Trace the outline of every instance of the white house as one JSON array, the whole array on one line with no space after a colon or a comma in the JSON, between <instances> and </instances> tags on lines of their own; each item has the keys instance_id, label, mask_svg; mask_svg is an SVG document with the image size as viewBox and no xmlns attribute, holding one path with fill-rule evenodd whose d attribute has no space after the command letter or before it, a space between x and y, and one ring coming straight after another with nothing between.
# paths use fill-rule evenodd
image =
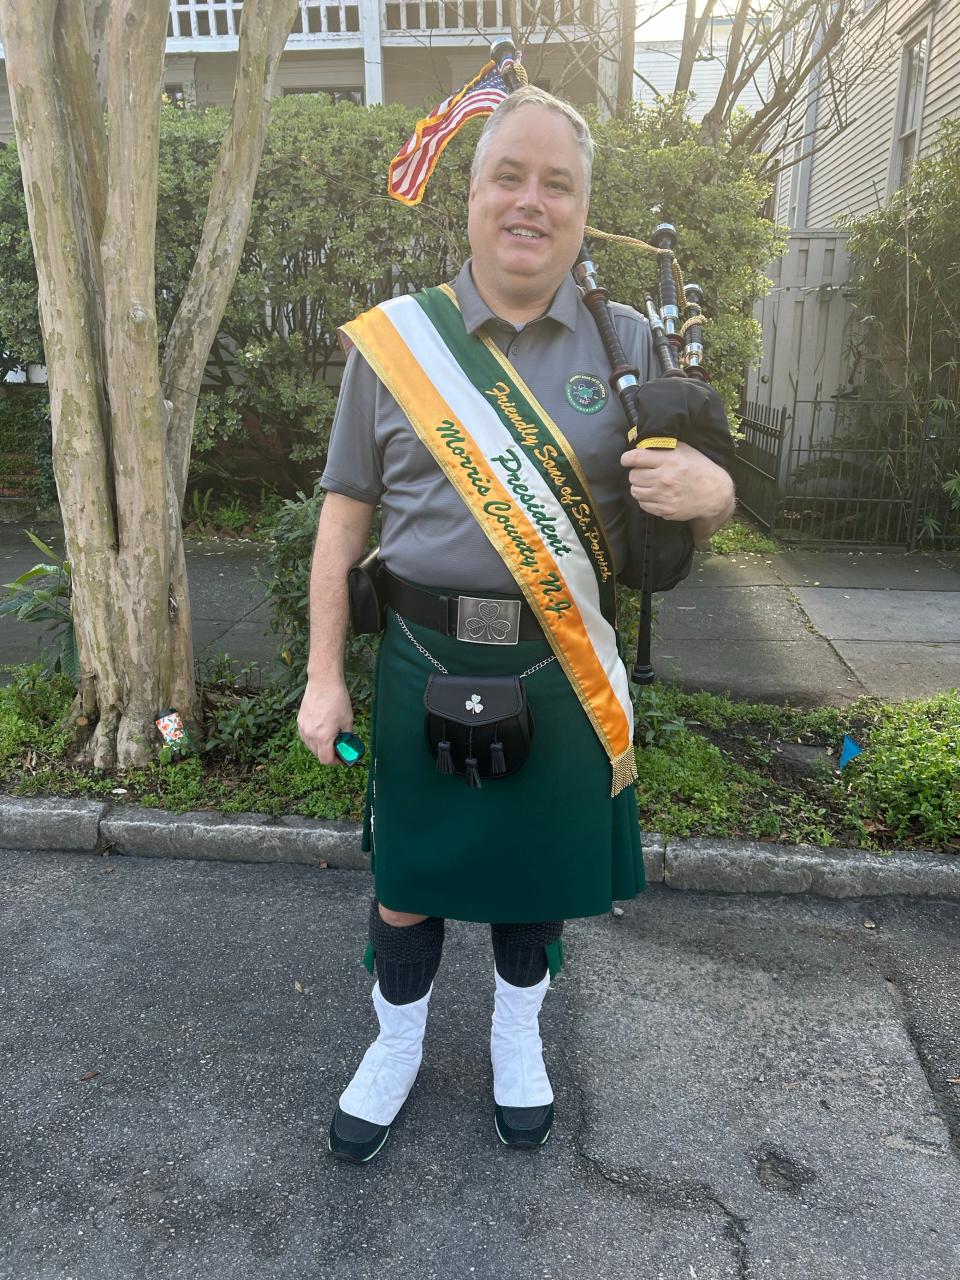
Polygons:
<instances>
[{"instance_id":1,"label":"white house","mask_svg":"<svg viewBox=\"0 0 960 1280\"><path fill-rule=\"evenodd\" d=\"M597 31L615 32L617 0L457 0L299 0L299 10L278 71L275 93L320 92L366 104L389 102L418 107L431 105L477 73L492 40L510 35L513 28L523 31L527 65L535 71L537 82L580 104L595 101L597 78L615 93L616 65L597 57ZM192 105L230 104L232 98L242 0L170 0L164 86L171 98ZM5 70L0 73L0 143L14 136Z\"/></svg>"}]
</instances>

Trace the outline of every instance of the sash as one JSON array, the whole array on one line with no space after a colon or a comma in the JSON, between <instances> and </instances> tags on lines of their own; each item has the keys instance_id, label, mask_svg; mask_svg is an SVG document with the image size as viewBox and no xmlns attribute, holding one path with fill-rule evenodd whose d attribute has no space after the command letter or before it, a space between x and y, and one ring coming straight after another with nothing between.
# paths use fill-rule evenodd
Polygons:
<instances>
[{"instance_id":1,"label":"sash","mask_svg":"<svg viewBox=\"0 0 960 1280\"><path fill-rule=\"evenodd\" d=\"M612 797L637 778L633 741L633 713L626 671L620 657L614 629L607 619L616 613L613 559L583 470L570 445L493 341L466 332L453 290L445 286L384 302L344 326L341 332L359 351L396 400L416 432L504 562L533 611L612 764Z\"/></svg>"}]
</instances>

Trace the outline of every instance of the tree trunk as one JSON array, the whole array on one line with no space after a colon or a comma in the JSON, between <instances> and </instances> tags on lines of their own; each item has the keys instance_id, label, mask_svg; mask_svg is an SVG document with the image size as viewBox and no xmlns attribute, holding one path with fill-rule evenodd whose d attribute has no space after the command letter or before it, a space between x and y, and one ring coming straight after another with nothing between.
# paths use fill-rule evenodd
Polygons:
<instances>
[{"instance_id":1,"label":"tree trunk","mask_svg":"<svg viewBox=\"0 0 960 1280\"><path fill-rule=\"evenodd\" d=\"M0 0L0 12L17 143L39 284L39 306L50 388L54 465L73 585L73 615L82 677L72 718L89 721L80 759L101 769L146 764L160 743L153 720L170 705L191 725L197 717L189 604L180 516L189 462L193 417L205 363L239 265L267 120L273 72L295 14L297 0L246 0L241 27L234 116L219 157L200 254L171 334L177 339L161 381L155 309L155 237L161 92L168 0Z\"/></svg>"},{"instance_id":2,"label":"tree trunk","mask_svg":"<svg viewBox=\"0 0 960 1280\"><path fill-rule=\"evenodd\" d=\"M634 97L635 63L635 43L637 19L636 0L621 0L621 47L617 99L617 114L623 119L629 115Z\"/></svg>"}]
</instances>

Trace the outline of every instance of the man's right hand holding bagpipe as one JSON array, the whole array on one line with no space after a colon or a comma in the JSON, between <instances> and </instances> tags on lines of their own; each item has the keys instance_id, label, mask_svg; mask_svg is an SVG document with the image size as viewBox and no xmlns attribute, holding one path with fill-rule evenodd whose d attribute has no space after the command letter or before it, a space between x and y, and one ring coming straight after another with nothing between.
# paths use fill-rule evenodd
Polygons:
<instances>
[{"instance_id":1,"label":"man's right hand holding bagpipe","mask_svg":"<svg viewBox=\"0 0 960 1280\"><path fill-rule=\"evenodd\" d=\"M621 455L621 463L627 469L631 495L643 510L669 521L688 521L697 547L704 547L714 532L732 515L734 508L734 487L729 471L733 456L733 443L723 403L717 392L705 383L688 378L672 377L655 379L638 386L635 395L640 414L638 444L646 439L676 437L677 448L633 447Z\"/></svg>"}]
</instances>

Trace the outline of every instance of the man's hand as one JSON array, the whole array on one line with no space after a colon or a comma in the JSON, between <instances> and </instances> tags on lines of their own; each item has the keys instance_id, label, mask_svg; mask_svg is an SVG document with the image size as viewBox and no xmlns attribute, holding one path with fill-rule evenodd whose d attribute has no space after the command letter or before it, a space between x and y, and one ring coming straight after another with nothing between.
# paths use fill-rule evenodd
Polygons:
<instances>
[{"instance_id":1,"label":"man's hand","mask_svg":"<svg viewBox=\"0 0 960 1280\"><path fill-rule=\"evenodd\" d=\"M329 685L308 681L298 715L298 732L305 745L323 764L334 764L338 759L334 751L334 741L339 733L353 731L353 711L346 687L342 682Z\"/></svg>"},{"instance_id":2,"label":"man's hand","mask_svg":"<svg viewBox=\"0 0 960 1280\"><path fill-rule=\"evenodd\" d=\"M680 441L674 449L631 449L621 456L621 464L628 469L631 495L645 511L668 520L679 521L703 520L707 523L718 522L716 527L731 514L733 507L733 482L726 471L690 445Z\"/></svg>"}]
</instances>

